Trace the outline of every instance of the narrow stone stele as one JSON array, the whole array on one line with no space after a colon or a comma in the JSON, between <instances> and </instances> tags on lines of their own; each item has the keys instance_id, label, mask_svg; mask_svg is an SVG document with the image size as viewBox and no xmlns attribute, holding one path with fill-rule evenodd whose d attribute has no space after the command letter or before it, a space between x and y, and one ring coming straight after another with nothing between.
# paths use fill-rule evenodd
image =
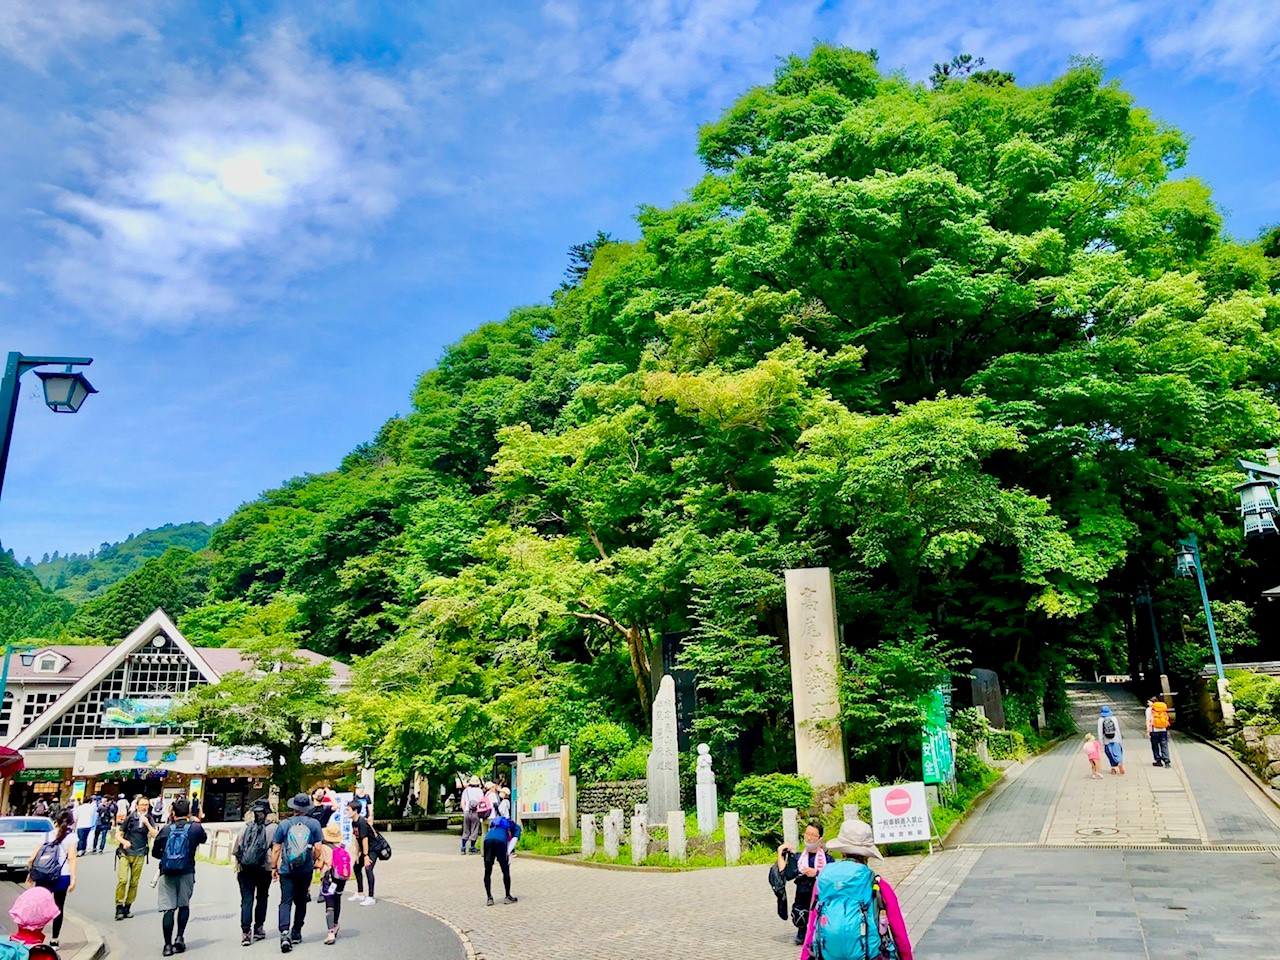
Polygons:
<instances>
[{"instance_id":1,"label":"narrow stone stele","mask_svg":"<svg viewBox=\"0 0 1280 960\"><path fill-rule=\"evenodd\" d=\"M589 858L595 854L597 845L596 828L596 819L594 815L583 814L581 818L581 848L583 858Z\"/></svg>"},{"instance_id":2,"label":"narrow stone stele","mask_svg":"<svg viewBox=\"0 0 1280 960\"><path fill-rule=\"evenodd\" d=\"M616 859L619 854L622 824L622 810L612 810L607 814L604 824L604 838L603 842L605 855L611 860Z\"/></svg>"},{"instance_id":3,"label":"narrow stone stele","mask_svg":"<svg viewBox=\"0 0 1280 960\"><path fill-rule=\"evenodd\" d=\"M798 774L809 777L814 787L820 789L847 781L838 692L838 627L835 614L834 583L829 567L785 570L789 645Z\"/></svg>"},{"instance_id":4,"label":"narrow stone stele","mask_svg":"<svg viewBox=\"0 0 1280 960\"><path fill-rule=\"evenodd\" d=\"M739 815L735 812L727 812L724 816L724 848L726 864L731 866L737 863L741 857L741 841Z\"/></svg>"},{"instance_id":5,"label":"narrow stone stele","mask_svg":"<svg viewBox=\"0 0 1280 960\"><path fill-rule=\"evenodd\" d=\"M783 832L783 843L794 851L799 851L798 812L795 808L784 808L782 812Z\"/></svg>"},{"instance_id":6,"label":"narrow stone stele","mask_svg":"<svg viewBox=\"0 0 1280 960\"><path fill-rule=\"evenodd\" d=\"M647 810L650 823L661 823L671 811L680 808L678 733L674 678L664 674L652 706L652 747L647 764Z\"/></svg>"},{"instance_id":7,"label":"narrow stone stele","mask_svg":"<svg viewBox=\"0 0 1280 960\"><path fill-rule=\"evenodd\" d=\"M687 858L687 849L684 812L680 810L670 811L667 817L668 835L668 852L670 857L679 862L684 862Z\"/></svg>"},{"instance_id":8,"label":"narrow stone stele","mask_svg":"<svg viewBox=\"0 0 1280 960\"><path fill-rule=\"evenodd\" d=\"M631 851L633 864L637 865L641 864L647 855L648 849L648 837L645 820L638 816L633 816L631 820Z\"/></svg>"}]
</instances>

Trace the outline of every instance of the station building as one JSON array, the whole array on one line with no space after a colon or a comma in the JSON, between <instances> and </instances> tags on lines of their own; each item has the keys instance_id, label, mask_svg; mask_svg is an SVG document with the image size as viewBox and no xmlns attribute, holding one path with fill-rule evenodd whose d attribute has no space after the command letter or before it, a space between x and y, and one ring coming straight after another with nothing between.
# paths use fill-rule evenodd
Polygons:
<instances>
[{"instance_id":1,"label":"station building","mask_svg":"<svg viewBox=\"0 0 1280 960\"><path fill-rule=\"evenodd\" d=\"M200 795L207 821L237 821L252 802L268 792L269 762L252 751L227 751L205 738L164 725L163 716L174 700L200 684L217 683L222 675L251 666L235 648L194 648L159 608L115 646L51 645L12 655L6 689L0 707L0 737L6 745L21 752L27 768L0 783L0 811L25 812L38 795L65 801L99 791L108 796L144 794L165 802L180 793ZM357 757L341 750L313 750L305 759L320 770L324 779L339 780L355 776ZM331 660L335 698L349 685L350 673L347 665ZM299 654L317 663L329 659L302 649Z\"/></svg>"}]
</instances>

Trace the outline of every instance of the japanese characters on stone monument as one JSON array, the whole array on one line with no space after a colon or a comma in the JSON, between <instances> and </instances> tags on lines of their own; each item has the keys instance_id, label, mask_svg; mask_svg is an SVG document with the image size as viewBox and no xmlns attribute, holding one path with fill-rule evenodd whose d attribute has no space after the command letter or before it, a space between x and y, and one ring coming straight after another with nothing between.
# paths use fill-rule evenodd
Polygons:
<instances>
[{"instance_id":1,"label":"japanese characters on stone monument","mask_svg":"<svg viewBox=\"0 0 1280 960\"><path fill-rule=\"evenodd\" d=\"M649 754L647 768L648 800L647 806L648 822L662 824L670 812L681 808L679 791L677 725L674 679L669 675L664 675L652 707L652 750Z\"/></svg>"},{"instance_id":2,"label":"japanese characters on stone monument","mask_svg":"<svg viewBox=\"0 0 1280 960\"><path fill-rule=\"evenodd\" d=\"M712 763L707 743L697 745L696 788L696 800L698 833L704 835L709 835L715 832L718 821L718 797L714 774L711 768Z\"/></svg>"},{"instance_id":3,"label":"japanese characters on stone monument","mask_svg":"<svg viewBox=\"0 0 1280 960\"><path fill-rule=\"evenodd\" d=\"M829 568L786 570L785 575L798 774L809 777L816 788L847 781L847 772L842 732L840 726L837 681L838 648L833 579Z\"/></svg>"}]
</instances>

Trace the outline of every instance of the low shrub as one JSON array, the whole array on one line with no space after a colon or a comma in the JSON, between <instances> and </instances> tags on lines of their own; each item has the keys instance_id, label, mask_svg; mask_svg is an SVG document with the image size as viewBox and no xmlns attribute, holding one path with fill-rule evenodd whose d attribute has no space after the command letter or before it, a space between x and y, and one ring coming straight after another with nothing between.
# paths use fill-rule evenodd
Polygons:
<instances>
[{"instance_id":1,"label":"low shrub","mask_svg":"<svg viewBox=\"0 0 1280 960\"><path fill-rule=\"evenodd\" d=\"M1238 720L1244 724L1268 727L1280 723L1280 678L1241 670L1233 670L1227 672Z\"/></svg>"},{"instance_id":2,"label":"low shrub","mask_svg":"<svg viewBox=\"0 0 1280 960\"><path fill-rule=\"evenodd\" d=\"M782 809L795 808L803 813L812 806L814 795L812 784L807 777L776 773L767 775L746 777L739 782L734 792L731 808L740 815L742 824L750 836L778 839L782 837Z\"/></svg>"},{"instance_id":3,"label":"low shrub","mask_svg":"<svg viewBox=\"0 0 1280 960\"><path fill-rule=\"evenodd\" d=\"M607 779L614 780L629 780L642 779L647 776L647 766L648 756L652 749L651 744L648 740L643 740L635 744L615 758L609 770Z\"/></svg>"},{"instance_id":4,"label":"low shrub","mask_svg":"<svg viewBox=\"0 0 1280 960\"><path fill-rule=\"evenodd\" d=\"M1001 730L991 729L986 734L989 751L992 759L1021 761L1030 755L1025 735L1017 730Z\"/></svg>"},{"instance_id":5,"label":"low shrub","mask_svg":"<svg viewBox=\"0 0 1280 960\"><path fill-rule=\"evenodd\" d=\"M572 740L570 754L574 771L582 782L594 782L613 778L611 772L618 757L631 749L634 743L634 737L621 725L607 721L589 724L577 731Z\"/></svg>"}]
</instances>

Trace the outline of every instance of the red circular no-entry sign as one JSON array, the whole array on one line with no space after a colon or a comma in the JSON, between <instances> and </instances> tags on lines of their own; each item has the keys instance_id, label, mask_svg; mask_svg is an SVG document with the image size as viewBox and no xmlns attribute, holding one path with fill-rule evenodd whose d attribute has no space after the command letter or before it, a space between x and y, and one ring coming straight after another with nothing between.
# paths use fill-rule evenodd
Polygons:
<instances>
[{"instance_id":1,"label":"red circular no-entry sign","mask_svg":"<svg viewBox=\"0 0 1280 960\"><path fill-rule=\"evenodd\" d=\"M905 789L898 788L891 791L884 798L885 809L894 816L900 816L906 814L912 806L912 797Z\"/></svg>"}]
</instances>

